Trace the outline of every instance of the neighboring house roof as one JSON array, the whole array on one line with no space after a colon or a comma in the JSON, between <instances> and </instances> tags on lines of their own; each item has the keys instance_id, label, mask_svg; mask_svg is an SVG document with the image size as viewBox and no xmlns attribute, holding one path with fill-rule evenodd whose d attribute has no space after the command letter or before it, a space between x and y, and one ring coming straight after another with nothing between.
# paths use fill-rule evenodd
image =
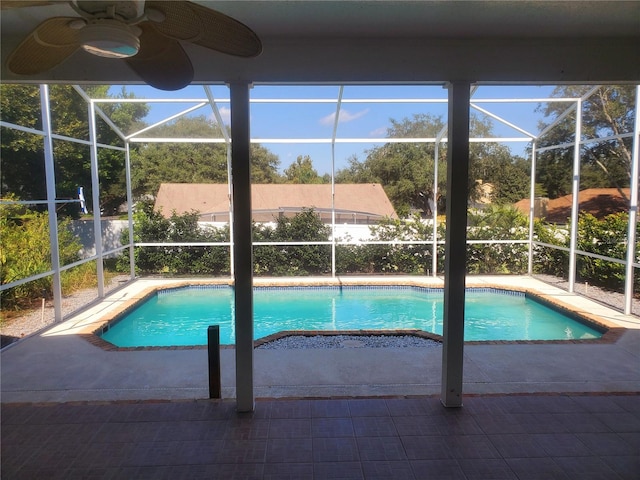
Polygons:
<instances>
[{"instance_id":1,"label":"neighboring house roof","mask_svg":"<svg viewBox=\"0 0 640 480\"><path fill-rule=\"evenodd\" d=\"M272 221L279 216L290 216L298 212L303 208L312 208L320 214L323 220L329 222L331 218L331 184L255 184L251 186L253 220L264 222ZM229 221L229 188L227 184L202 184L162 183L156 196L155 209L162 212L165 217L169 217L174 211L179 214L195 211L199 212L201 220L218 221ZM335 184L335 197L336 223L372 223L384 217L397 218L395 211L381 184Z\"/></svg>"},{"instance_id":2,"label":"neighboring house roof","mask_svg":"<svg viewBox=\"0 0 640 480\"><path fill-rule=\"evenodd\" d=\"M591 214L600 219L612 213L625 212L629 209L630 188L621 189L622 195L617 188L591 188L579 192L578 200L580 212L586 212ZM541 207L541 212L537 216L554 223L566 223L568 218L570 218L573 198L571 194L551 200L548 200L545 205ZM528 198L515 203L515 207L528 215L530 202Z\"/></svg>"}]
</instances>

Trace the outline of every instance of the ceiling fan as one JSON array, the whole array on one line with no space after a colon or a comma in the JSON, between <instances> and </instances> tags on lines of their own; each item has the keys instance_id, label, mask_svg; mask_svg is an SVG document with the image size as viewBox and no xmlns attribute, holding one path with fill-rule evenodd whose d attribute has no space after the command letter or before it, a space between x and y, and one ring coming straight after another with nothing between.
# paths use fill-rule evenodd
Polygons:
<instances>
[{"instance_id":1,"label":"ceiling fan","mask_svg":"<svg viewBox=\"0 0 640 480\"><path fill-rule=\"evenodd\" d=\"M230 17L212 9L187 1L101 0L74 0L68 2L79 16L71 17L53 17L46 20L27 36L8 58L7 65L11 72L21 75L31 75L44 72L56 66L81 49L91 54L112 59L122 59L148 84L158 89L175 90L185 87L192 81L194 73L192 64L180 42L188 42L216 51L240 57L254 57L262 52L261 41L249 27ZM2 9L9 8L60 3L53 1L18 1L2 0Z\"/></svg>"}]
</instances>

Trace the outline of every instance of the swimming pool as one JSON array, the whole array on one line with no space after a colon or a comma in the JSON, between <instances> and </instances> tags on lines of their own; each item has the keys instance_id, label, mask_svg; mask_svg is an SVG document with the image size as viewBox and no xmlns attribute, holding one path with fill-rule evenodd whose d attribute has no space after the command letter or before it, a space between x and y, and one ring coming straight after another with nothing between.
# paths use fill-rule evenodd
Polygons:
<instances>
[{"instance_id":1,"label":"swimming pool","mask_svg":"<svg viewBox=\"0 0 640 480\"><path fill-rule=\"evenodd\" d=\"M416 329L442 335L443 289L401 286L367 287L332 287L254 287L254 338L258 339L282 331L327 330L383 330ZM194 286L161 290L104 328L100 337L118 347L206 345L208 325L220 325L220 344L235 344L233 287L225 286ZM493 289L471 289L466 290L465 315L465 341L499 340L564 340L601 338L602 332L528 297L525 293Z\"/></svg>"}]
</instances>

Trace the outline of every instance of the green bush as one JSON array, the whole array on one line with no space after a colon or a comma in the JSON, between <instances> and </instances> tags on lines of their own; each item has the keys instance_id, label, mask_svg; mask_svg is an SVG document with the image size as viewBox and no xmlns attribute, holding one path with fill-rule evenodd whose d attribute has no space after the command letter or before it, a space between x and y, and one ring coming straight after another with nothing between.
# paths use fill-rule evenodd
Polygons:
<instances>
[{"instance_id":1,"label":"green bush","mask_svg":"<svg viewBox=\"0 0 640 480\"><path fill-rule=\"evenodd\" d=\"M510 206L490 206L481 210L471 210L468 215L467 240L506 240L497 244L468 244L467 249L467 271L471 274L526 274L528 261L528 245L511 242L528 239L528 218ZM401 244L336 245L336 273L341 274L430 274L432 267L432 248L430 244L411 245ZM142 273L228 275L230 271L230 250L228 246L204 247L195 246L189 247L135 247L136 269ZM196 212L165 218L148 204L140 204L134 215L134 234L136 242L229 242L229 228L204 228L198 225ZM326 275L331 272L331 245L254 245L254 274L266 276ZM324 242L330 239L330 229L312 209L306 209L292 217L280 217L272 224L253 224L253 242ZM579 219L579 249L606 256L623 259L625 254L628 214L615 214L600 221L589 215L581 215ZM372 239L379 241L432 241L433 227L416 216L408 221L386 219L370 227ZM582 256L579 264L578 275L581 280L608 288L618 288L624 283L624 265ZM544 246L534 246L534 272L568 277L568 252ZM568 229L536 220L534 227L534 239L552 245L568 247ZM444 270L444 246L438 245L438 273ZM129 261L126 251L118 259L119 269L128 270ZM445 238L446 224L441 221L436 231L439 239ZM128 242L128 232L124 232L123 241Z\"/></svg>"},{"instance_id":2,"label":"green bush","mask_svg":"<svg viewBox=\"0 0 640 480\"><path fill-rule=\"evenodd\" d=\"M52 270L48 214L32 210L23 205L15 204L1 204L0 209L0 283L6 284ZM43 289L46 296L51 296L52 276L48 276L2 291L2 308L5 310L27 308L34 299L42 297ZM59 256L61 265L65 265L79 260L80 243L68 227L69 220L61 220L58 226ZM76 285L73 279L80 267L76 267L75 272L67 271L61 273L61 281L69 291L86 286L86 271L92 268L88 263L83 269L81 276L84 280L81 285ZM95 282L95 268L92 281Z\"/></svg>"},{"instance_id":3,"label":"green bush","mask_svg":"<svg viewBox=\"0 0 640 480\"><path fill-rule=\"evenodd\" d=\"M492 205L480 210L469 210L468 217L467 240L528 240L528 219L519 211L511 206L503 205ZM508 243L467 244L467 272L471 274L519 274L526 273L528 264L528 244Z\"/></svg>"},{"instance_id":4,"label":"green bush","mask_svg":"<svg viewBox=\"0 0 640 480\"><path fill-rule=\"evenodd\" d=\"M288 276L321 275L331 273L331 245L255 245L253 250L254 260L254 274L259 275ZM253 242L299 242L328 241L330 237L331 228L325 225L313 209L304 209L292 217L278 217L275 226L264 224L253 224Z\"/></svg>"},{"instance_id":5,"label":"green bush","mask_svg":"<svg viewBox=\"0 0 640 480\"><path fill-rule=\"evenodd\" d=\"M534 258L533 269L534 273L538 273L552 275L564 278L568 278L569 255L567 251L539 245L535 245L533 250ZM569 248L569 229L548 223L538 219L534 223L534 241L542 242L550 245L554 245Z\"/></svg>"},{"instance_id":6,"label":"green bush","mask_svg":"<svg viewBox=\"0 0 640 480\"><path fill-rule=\"evenodd\" d=\"M581 213L578 220L578 234L577 249L583 251L622 260L626 260L627 240L629 215L625 213L618 213L609 215L600 220L588 213ZM619 290L624 287L625 279L625 265L587 256L579 256L577 275L578 280L587 281L591 284L614 290ZM640 225L636 225L636 253L640 255ZM636 290L640 284L639 277L635 275Z\"/></svg>"},{"instance_id":7,"label":"green bush","mask_svg":"<svg viewBox=\"0 0 640 480\"><path fill-rule=\"evenodd\" d=\"M230 273L229 246L171 246L135 247L134 254L136 273L200 274L221 275ZM174 212L168 220L159 212L155 211L150 203L141 202L136 205L136 210L133 217L134 225L134 241L138 243L174 243L197 242L229 242L229 228L199 227L198 222L198 213L194 212L178 215ZM127 250L118 257L117 268L121 271L129 271L129 256ZM121 240L124 245L129 244L129 231L124 230Z\"/></svg>"}]
</instances>

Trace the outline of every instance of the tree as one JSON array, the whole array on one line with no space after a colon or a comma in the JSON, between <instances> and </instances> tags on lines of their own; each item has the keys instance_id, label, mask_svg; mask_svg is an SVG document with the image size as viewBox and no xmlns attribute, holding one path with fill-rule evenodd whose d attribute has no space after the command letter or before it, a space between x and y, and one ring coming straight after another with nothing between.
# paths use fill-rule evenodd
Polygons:
<instances>
[{"instance_id":1,"label":"tree","mask_svg":"<svg viewBox=\"0 0 640 480\"><path fill-rule=\"evenodd\" d=\"M635 94L632 86L602 86L582 103L582 138L609 137L633 131ZM582 147L581 188L617 188L624 197L623 188L628 186L631 172L631 138L619 139L611 139L586 144ZM554 198L571 193L573 154L573 146L547 151L539 157L536 179L548 196ZM575 137L575 111L546 134L537 144L541 147L573 142ZM547 120L540 125L541 130L550 124L569 107L566 103L550 102L537 109L543 112ZM587 86L560 86L555 89L551 96L577 98L582 97L591 87Z\"/></svg>"},{"instance_id":2,"label":"tree","mask_svg":"<svg viewBox=\"0 0 640 480\"><path fill-rule=\"evenodd\" d=\"M44 143L41 136L2 127L1 181L3 194L12 193L23 199L46 199L44 160ZM56 171L56 198L76 198L78 186L84 186L88 205L92 208L90 150L88 146L64 140L53 140ZM69 85L51 85L50 90L51 123L54 133L83 140L89 140L88 108L85 100ZM4 84L0 86L3 121L37 129L42 129L39 87L27 85L10 85ZM124 178L124 153L101 148L98 155L100 190L100 207L107 213L113 213L126 197ZM148 108L144 103L106 104L103 109L120 129L126 132L146 115ZM98 141L103 144L123 146L123 142L104 121L96 121ZM84 90L91 98L133 98L124 88L118 95L109 95L107 86L85 86ZM60 210L71 215L79 215L79 208L73 203Z\"/></svg>"},{"instance_id":3,"label":"tree","mask_svg":"<svg viewBox=\"0 0 640 480\"><path fill-rule=\"evenodd\" d=\"M435 159L435 145L431 143L388 143L369 151L365 161L361 162L355 157L350 158L348 167L336 173L336 182L364 183L371 182L381 183L399 215L403 216L413 209L425 211L429 208L424 199L432 197L436 160L438 167L438 210L444 212L444 200L446 196L446 144L441 145L439 158ZM477 180L494 183L496 201L507 202L523 198L528 191L529 175L522 162L518 159L513 157L507 147L494 143L472 143L470 150L470 171L468 180L469 198L474 201L480 194ZM399 122L391 119L391 125L386 136L395 138L426 137L435 137L446 126L441 117L425 114L415 114L412 119L406 118ZM472 136L491 136L491 126L489 122L476 116L472 116L470 130Z\"/></svg>"},{"instance_id":4,"label":"tree","mask_svg":"<svg viewBox=\"0 0 640 480\"><path fill-rule=\"evenodd\" d=\"M287 183L304 184L319 184L324 183L323 179L314 168L310 156L306 155L305 156L299 155L296 160L289 167L284 170L285 182Z\"/></svg>"},{"instance_id":5,"label":"tree","mask_svg":"<svg viewBox=\"0 0 640 480\"><path fill-rule=\"evenodd\" d=\"M167 142L165 143L150 143L141 148L139 154L132 163L132 184L135 196L156 195L160 184L164 182L183 183L228 183L228 170L227 147L222 143L197 143ZM169 138L222 138L222 133L219 126L204 116L181 117L172 123L157 127L153 132L153 136ZM275 183L279 178L277 170L280 160L263 146L255 145L251 147L252 179L253 183Z\"/></svg>"}]
</instances>

